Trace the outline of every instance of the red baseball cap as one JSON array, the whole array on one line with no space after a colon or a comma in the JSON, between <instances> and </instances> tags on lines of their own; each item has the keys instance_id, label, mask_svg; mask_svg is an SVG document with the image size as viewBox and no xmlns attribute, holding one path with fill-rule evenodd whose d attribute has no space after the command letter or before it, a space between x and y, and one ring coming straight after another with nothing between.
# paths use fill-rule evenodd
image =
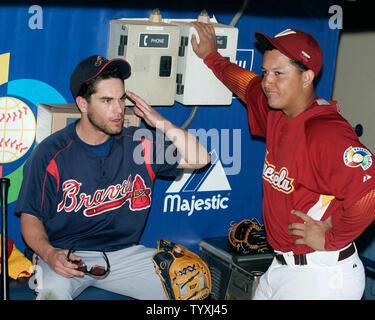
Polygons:
<instances>
[{"instance_id":1,"label":"red baseball cap","mask_svg":"<svg viewBox=\"0 0 375 320\"><path fill-rule=\"evenodd\" d=\"M288 57L292 59L300 62L314 72L316 78L320 71L323 63L323 54L318 42L316 40L311 34L295 29L286 29L276 35L272 38L260 32L255 32L255 38L266 48L275 48Z\"/></svg>"}]
</instances>

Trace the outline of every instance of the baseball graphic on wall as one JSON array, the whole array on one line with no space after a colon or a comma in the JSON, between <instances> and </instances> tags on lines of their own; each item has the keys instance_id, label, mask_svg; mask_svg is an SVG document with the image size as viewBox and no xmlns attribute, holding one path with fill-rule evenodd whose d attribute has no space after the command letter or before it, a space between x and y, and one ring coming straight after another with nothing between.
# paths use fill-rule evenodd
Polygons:
<instances>
[{"instance_id":1,"label":"baseball graphic on wall","mask_svg":"<svg viewBox=\"0 0 375 320\"><path fill-rule=\"evenodd\" d=\"M27 152L34 142L36 131L36 121L32 110L22 101L13 97L0 97L0 130L2 134L0 137L0 163L7 163L12 162L22 157Z\"/></svg>"}]
</instances>

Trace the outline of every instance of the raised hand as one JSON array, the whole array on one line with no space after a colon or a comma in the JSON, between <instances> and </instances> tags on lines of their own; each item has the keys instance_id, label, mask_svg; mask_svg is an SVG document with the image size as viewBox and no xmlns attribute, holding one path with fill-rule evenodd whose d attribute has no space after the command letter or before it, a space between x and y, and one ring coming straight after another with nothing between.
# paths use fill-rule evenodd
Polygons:
<instances>
[{"instance_id":1,"label":"raised hand","mask_svg":"<svg viewBox=\"0 0 375 320\"><path fill-rule=\"evenodd\" d=\"M203 59L207 56L212 52L218 49L216 36L214 28L212 24L208 24L200 22L192 22L193 27L197 30L199 37L199 44L196 37L193 33L192 37L191 42L193 49L197 56Z\"/></svg>"}]
</instances>

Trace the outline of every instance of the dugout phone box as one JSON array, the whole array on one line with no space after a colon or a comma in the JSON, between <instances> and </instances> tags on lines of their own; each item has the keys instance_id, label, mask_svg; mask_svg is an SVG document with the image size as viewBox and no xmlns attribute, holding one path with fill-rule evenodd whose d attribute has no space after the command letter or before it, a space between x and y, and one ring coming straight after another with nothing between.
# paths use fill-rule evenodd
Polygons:
<instances>
[{"instance_id":1,"label":"dugout phone box","mask_svg":"<svg viewBox=\"0 0 375 320\"><path fill-rule=\"evenodd\" d=\"M210 238L201 240L199 246L199 255L205 262L209 268L211 276L212 288L210 298L214 300L251 300L254 294L255 289L260 277L269 267L274 257L274 253L256 254L251 254L243 255L236 253L230 244L227 237L220 237L216 238Z\"/></svg>"},{"instance_id":2,"label":"dugout phone box","mask_svg":"<svg viewBox=\"0 0 375 320\"><path fill-rule=\"evenodd\" d=\"M37 107L37 115L36 138L36 143L39 143L48 136L57 131L65 127L82 116L76 105L72 103L62 104L53 104L39 103ZM124 121L124 127L128 127L133 126L140 127L141 123L141 119L131 110L128 107L125 112Z\"/></svg>"},{"instance_id":3,"label":"dugout phone box","mask_svg":"<svg viewBox=\"0 0 375 320\"><path fill-rule=\"evenodd\" d=\"M176 20L170 19L169 23L177 25L180 29L180 38L176 81L177 81L175 100L184 105L232 105L232 92L220 81L216 77L213 73L195 53L191 44L192 34L196 35L197 41L199 44L199 37L195 28L191 25L191 21L197 20ZM224 57L232 62L236 62L236 56L238 37L238 29L232 26L221 24L217 22L215 18L211 18L209 23L213 25L216 35L218 46L218 52Z\"/></svg>"},{"instance_id":4,"label":"dugout phone box","mask_svg":"<svg viewBox=\"0 0 375 320\"><path fill-rule=\"evenodd\" d=\"M179 45L180 31L177 26L161 22L153 22L147 19L118 19L110 21L110 32L108 48L108 59L120 58L124 59L130 63L131 67L131 74L129 78L125 80L125 88L135 93L152 106L172 106L175 102L177 60ZM127 104L133 104L127 100Z\"/></svg>"}]
</instances>

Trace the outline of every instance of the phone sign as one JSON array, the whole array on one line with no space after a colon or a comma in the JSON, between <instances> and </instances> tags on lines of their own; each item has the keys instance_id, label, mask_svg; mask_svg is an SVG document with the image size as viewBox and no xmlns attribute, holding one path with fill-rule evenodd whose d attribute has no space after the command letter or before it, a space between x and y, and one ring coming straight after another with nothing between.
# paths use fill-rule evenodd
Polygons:
<instances>
[{"instance_id":1,"label":"phone sign","mask_svg":"<svg viewBox=\"0 0 375 320\"><path fill-rule=\"evenodd\" d=\"M169 42L169 34L148 34L142 33L141 35L140 33L139 43L139 47L154 48L168 48Z\"/></svg>"},{"instance_id":2,"label":"phone sign","mask_svg":"<svg viewBox=\"0 0 375 320\"><path fill-rule=\"evenodd\" d=\"M227 47L227 36L216 36L217 41L218 49L226 49Z\"/></svg>"}]
</instances>

